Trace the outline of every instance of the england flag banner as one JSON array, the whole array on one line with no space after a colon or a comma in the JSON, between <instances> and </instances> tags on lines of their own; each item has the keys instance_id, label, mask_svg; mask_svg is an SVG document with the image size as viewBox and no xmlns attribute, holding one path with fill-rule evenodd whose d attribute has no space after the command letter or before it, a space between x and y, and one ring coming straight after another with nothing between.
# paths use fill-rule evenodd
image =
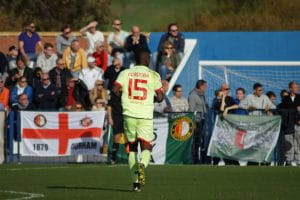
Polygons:
<instances>
[{"instance_id":1,"label":"england flag banner","mask_svg":"<svg viewBox=\"0 0 300 200\"><path fill-rule=\"evenodd\" d=\"M21 135L22 139L21 144L21 156L66 156L80 154L100 154L100 147L103 134L103 128L105 113L104 111L86 112L31 112L23 111L21 114Z\"/></svg>"}]
</instances>

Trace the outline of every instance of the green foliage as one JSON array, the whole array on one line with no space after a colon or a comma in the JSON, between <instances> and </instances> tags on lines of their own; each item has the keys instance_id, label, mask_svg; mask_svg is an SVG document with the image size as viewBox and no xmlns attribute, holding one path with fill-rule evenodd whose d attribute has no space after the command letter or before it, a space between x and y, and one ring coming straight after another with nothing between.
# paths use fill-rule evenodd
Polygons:
<instances>
[{"instance_id":1,"label":"green foliage","mask_svg":"<svg viewBox=\"0 0 300 200\"><path fill-rule=\"evenodd\" d=\"M75 29L78 29L93 20L97 20L100 27L110 22L110 0L63 0L59 1L53 0L16 0L12 1L8 0L0 0L0 9L3 11L1 15L5 14L11 20L8 22L12 28L12 29L17 28L21 25L25 26L27 22L32 20L36 23L40 30L45 31L59 31L62 25L69 24Z\"/></svg>"},{"instance_id":2,"label":"green foliage","mask_svg":"<svg viewBox=\"0 0 300 200\"><path fill-rule=\"evenodd\" d=\"M174 22L178 22L182 31L253 31L276 30L300 30L300 0L183 0L102 0L17 0L13 1L7 0L0 0L0 31L17 31L22 30L26 21L31 20L35 21L38 27L38 31L59 31L62 24L70 24L74 30L78 30L92 20L97 20L101 30L111 30L111 19L115 17L121 18L123 25L123 29L130 30L132 25L139 25L143 31L166 31L167 24Z\"/></svg>"},{"instance_id":3,"label":"green foliage","mask_svg":"<svg viewBox=\"0 0 300 200\"><path fill-rule=\"evenodd\" d=\"M282 0L210 0L214 6L211 10L203 12L194 13L194 19L187 23L183 23L183 30L194 31L263 31L296 30L300 30L300 13L299 15L300 4L299 0L288 0L290 1Z\"/></svg>"}]
</instances>

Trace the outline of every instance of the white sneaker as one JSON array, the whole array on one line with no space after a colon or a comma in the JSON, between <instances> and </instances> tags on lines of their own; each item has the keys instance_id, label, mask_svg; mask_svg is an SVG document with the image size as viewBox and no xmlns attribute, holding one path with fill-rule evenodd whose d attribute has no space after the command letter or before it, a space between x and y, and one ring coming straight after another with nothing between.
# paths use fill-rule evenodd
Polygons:
<instances>
[{"instance_id":1,"label":"white sneaker","mask_svg":"<svg viewBox=\"0 0 300 200\"><path fill-rule=\"evenodd\" d=\"M273 160L270 164L270 166L275 166L275 162Z\"/></svg>"},{"instance_id":2,"label":"white sneaker","mask_svg":"<svg viewBox=\"0 0 300 200\"><path fill-rule=\"evenodd\" d=\"M247 166L248 161L247 163L247 161L239 160L239 165L242 166Z\"/></svg>"},{"instance_id":3,"label":"white sneaker","mask_svg":"<svg viewBox=\"0 0 300 200\"><path fill-rule=\"evenodd\" d=\"M298 164L294 161L292 161L291 164L291 166L296 167L297 165Z\"/></svg>"},{"instance_id":4,"label":"white sneaker","mask_svg":"<svg viewBox=\"0 0 300 200\"><path fill-rule=\"evenodd\" d=\"M222 159L220 159L219 163L218 161L218 166L225 166L226 165L224 160Z\"/></svg>"}]
</instances>

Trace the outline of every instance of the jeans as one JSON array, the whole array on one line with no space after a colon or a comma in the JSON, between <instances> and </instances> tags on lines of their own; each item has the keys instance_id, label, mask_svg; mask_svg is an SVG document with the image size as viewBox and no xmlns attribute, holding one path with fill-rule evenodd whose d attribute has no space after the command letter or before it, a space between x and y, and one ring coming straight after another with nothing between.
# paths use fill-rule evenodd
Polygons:
<instances>
[{"instance_id":1,"label":"jeans","mask_svg":"<svg viewBox=\"0 0 300 200\"><path fill-rule=\"evenodd\" d=\"M131 65L135 65L135 56L134 52L125 52L124 61L124 62L123 66L127 68L131 67Z\"/></svg>"},{"instance_id":2,"label":"jeans","mask_svg":"<svg viewBox=\"0 0 300 200\"><path fill-rule=\"evenodd\" d=\"M161 77L162 80L166 80L168 77L168 79L171 78L166 76L169 74L172 76L173 72L171 72L171 69L170 71L166 65L161 65L159 68L159 73Z\"/></svg>"}]
</instances>

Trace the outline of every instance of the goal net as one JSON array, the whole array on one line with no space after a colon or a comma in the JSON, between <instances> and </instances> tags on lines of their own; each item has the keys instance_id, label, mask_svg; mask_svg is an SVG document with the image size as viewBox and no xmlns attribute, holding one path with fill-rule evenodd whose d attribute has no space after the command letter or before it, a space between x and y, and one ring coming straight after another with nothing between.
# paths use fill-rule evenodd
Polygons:
<instances>
[{"instance_id":1,"label":"goal net","mask_svg":"<svg viewBox=\"0 0 300 200\"><path fill-rule=\"evenodd\" d=\"M273 91L276 95L276 102L280 104L280 91L284 89L288 90L288 83L291 81L296 81L300 84L300 62L276 61L199 61L199 79L203 79L207 81L208 84L207 95L209 102L211 103L214 97L215 90L219 89L222 83L229 83L231 90L231 96L235 97L235 90L240 87L244 88L246 90L246 94L250 94L253 90L252 88L254 83L258 82L262 84L264 88L264 94L268 91Z\"/></svg>"}]
</instances>

